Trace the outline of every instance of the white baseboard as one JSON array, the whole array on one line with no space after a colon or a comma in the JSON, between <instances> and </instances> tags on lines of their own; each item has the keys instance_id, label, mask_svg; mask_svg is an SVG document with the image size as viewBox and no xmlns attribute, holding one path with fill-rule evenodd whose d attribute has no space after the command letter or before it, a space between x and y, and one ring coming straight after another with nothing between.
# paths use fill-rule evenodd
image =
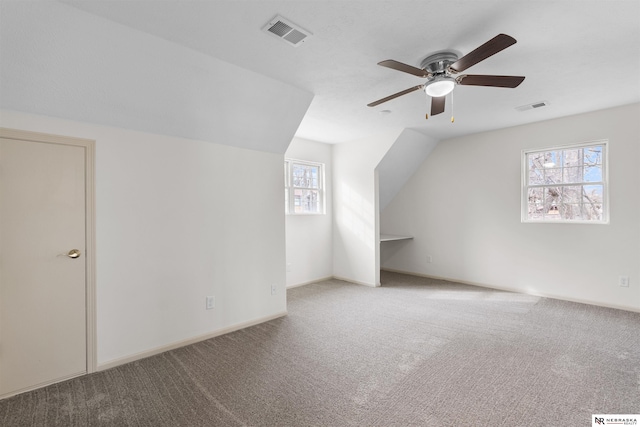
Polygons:
<instances>
[{"instance_id":1,"label":"white baseboard","mask_svg":"<svg viewBox=\"0 0 640 427\"><path fill-rule=\"evenodd\" d=\"M361 285L372 287L379 287L381 283L375 284L357 281L352 279L339 276L334 276L331 278L338 280L340 280L356 284Z\"/></svg>"},{"instance_id":2,"label":"white baseboard","mask_svg":"<svg viewBox=\"0 0 640 427\"><path fill-rule=\"evenodd\" d=\"M286 286L286 289L289 289L308 285L324 281L333 279L335 277L331 276L327 276L327 277L317 279L310 281L300 283Z\"/></svg>"},{"instance_id":3,"label":"white baseboard","mask_svg":"<svg viewBox=\"0 0 640 427\"><path fill-rule=\"evenodd\" d=\"M372 287L380 287L380 282L376 285L355 280L339 276L327 276L329 277L322 278L315 280L307 282L287 286L287 289L291 289L294 288L308 285L325 281L330 280L339 280L355 284L367 286Z\"/></svg>"},{"instance_id":4,"label":"white baseboard","mask_svg":"<svg viewBox=\"0 0 640 427\"><path fill-rule=\"evenodd\" d=\"M41 388L57 383L69 380L78 377L83 376L87 374L87 372L80 372L65 376L52 380L47 381L31 386L4 394L0 395L0 400L4 399L20 394Z\"/></svg>"},{"instance_id":5,"label":"white baseboard","mask_svg":"<svg viewBox=\"0 0 640 427\"><path fill-rule=\"evenodd\" d=\"M527 291L513 287L496 286L488 284L469 281L446 277L435 276L407 271L386 268L382 268L381 270L391 272L415 276L447 281L474 286L517 293L566 301L603 307L617 309L634 312L640 312L640 309L633 307L622 306L613 304L605 304L588 300L569 298L553 294Z\"/></svg>"},{"instance_id":6,"label":"white baseboard","mask_svg":"<svg viewBox=\"0 0 640 427\"><path fill-rule=\"evenodd\" d=\"M238 323L206 334L179 341L127 356L98 364L97 371L103 371L121 365L162 353L171 350L182 347L202 341L232 332L282 317L287 315L287 310L276 314Z\"/></svg>"}]
</instances>

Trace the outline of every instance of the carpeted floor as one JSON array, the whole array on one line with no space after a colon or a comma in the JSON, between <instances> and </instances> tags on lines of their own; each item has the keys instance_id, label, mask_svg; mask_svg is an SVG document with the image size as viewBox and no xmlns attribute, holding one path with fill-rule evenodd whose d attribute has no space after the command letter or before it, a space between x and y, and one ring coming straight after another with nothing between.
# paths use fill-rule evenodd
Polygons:
<instances>
[{"instance_id":1,"label":"carpeted floor","mask_svg":"<svg viewBox=\"0 0 640 427\"><path fill-rule=\"evenodd\" d=\"M408 426L590 426L592 413L640 414L640 314L384 272L380 289L333 280L288 290L288 316L153 357L0 401L0 426Z\"/></svg>"}]
</instances>

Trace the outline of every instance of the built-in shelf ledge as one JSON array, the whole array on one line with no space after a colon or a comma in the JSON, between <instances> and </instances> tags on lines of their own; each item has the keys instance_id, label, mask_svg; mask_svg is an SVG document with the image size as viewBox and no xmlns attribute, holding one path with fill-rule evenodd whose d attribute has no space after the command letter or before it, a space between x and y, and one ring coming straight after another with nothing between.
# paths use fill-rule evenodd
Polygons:
<instances>
[{"instance_id":1,"label":"built-in shelf ledge","mask_svg":"<svg viewBox=\"0 0 640 427\"><path fill-rule=\"evenodd\" d=\"M392 235L388 234L380 234L380 242L396 241L403 240L410 240L414 238L411 236Z\"/></svg>"}]
</instances>

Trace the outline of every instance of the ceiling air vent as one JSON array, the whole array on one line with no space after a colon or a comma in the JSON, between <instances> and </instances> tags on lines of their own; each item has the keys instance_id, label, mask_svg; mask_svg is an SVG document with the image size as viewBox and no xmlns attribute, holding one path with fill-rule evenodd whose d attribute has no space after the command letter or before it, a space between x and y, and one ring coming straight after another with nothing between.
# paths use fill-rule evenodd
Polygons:
<instances>
[{"instance_id":1,"label":"ceiling air vent","mask_svg":"<svg viewBox=\"0 0 640 427\"><path fill-rule=\"evenodd\" d=\"M516 110L521 112L524 111L540 108L549 105L549 101L541 101L537 102L518 107L515 108Z\"/></svg>"},{"instance_id":2,"label":"ceiling air vent","mask_svg":"<svg viewBox=\"0 0 640 427\"><path fill-rule=\"evenodd\" d=\"M299 46L305 42L307 38L311 36L312 34L304 29L279 15L278 15L270 21L267 24L262 30L276 37L285 41L295 47Z\"/></svg>"}]
</instances>

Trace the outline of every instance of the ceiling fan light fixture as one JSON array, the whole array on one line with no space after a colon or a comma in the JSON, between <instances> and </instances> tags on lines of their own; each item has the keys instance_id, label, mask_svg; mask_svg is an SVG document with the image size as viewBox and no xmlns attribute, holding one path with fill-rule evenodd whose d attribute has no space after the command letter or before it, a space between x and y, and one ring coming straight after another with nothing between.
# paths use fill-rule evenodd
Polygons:
<instances>
[{"instance_id":1,"label":"ceiling fan light fixture","mask_svg":"<svg viewBox=\"0 0 640 427\"><path fill-rule=\"evenodd\" d=\"M429 83L425 86L425 90L426 94L432 97L441 97L446 95L453 91L455 84L455 79L447 76L447 77L438 78Z\"/></svg>"}]
</instances>

